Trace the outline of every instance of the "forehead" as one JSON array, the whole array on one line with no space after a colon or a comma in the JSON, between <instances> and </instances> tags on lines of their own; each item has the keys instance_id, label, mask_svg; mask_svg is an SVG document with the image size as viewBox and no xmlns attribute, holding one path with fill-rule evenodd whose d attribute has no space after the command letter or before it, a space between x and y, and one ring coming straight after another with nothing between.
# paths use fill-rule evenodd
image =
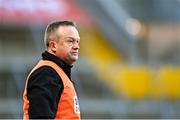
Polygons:
<instances>
[{"instance_id":1,"label":"forehead","mask_svg":"<svg viewBox=\"0 0 180 120\"><path fill-rule=\"evenodd\" d=\"M60 26L57 30L57 34L61 36L59 37L72 37L78 39L80 39L79 34L79 33L75 27L73 26Z\"/></svg>"}]
</instances>

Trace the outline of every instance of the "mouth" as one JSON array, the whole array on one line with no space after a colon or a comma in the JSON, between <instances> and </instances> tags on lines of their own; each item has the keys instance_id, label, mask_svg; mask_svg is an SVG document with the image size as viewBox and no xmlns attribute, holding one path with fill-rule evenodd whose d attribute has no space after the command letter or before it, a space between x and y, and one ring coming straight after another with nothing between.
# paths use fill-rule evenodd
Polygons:
<instances>
[{"instance_id":1,"label":"mouth","mask_svg":"<svg viewBox=\"0 0 180 120\"><path fill-rule=\"evenodd\" d=\"M78 52L72 52L73 55L78 55Z\"/></svg>"}]
</instances>

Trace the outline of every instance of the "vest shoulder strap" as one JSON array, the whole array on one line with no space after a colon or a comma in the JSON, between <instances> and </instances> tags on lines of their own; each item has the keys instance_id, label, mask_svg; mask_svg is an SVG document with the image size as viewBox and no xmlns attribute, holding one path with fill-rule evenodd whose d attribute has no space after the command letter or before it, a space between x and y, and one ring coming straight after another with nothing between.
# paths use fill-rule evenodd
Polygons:
<instances>
[{"instance_id":1,"label":"vest shoulder strap","mask_svg":"<svg viewBox=\"0 0 180 120\"><path fill-rule=\"evenodd\" d=\"M55 63L51 61L47 60L40 60L36 66L32 69L28 77L29 79L29 77L32 73L33 72L37 69L43 66L49 66L53 68L60 76L63 81L64 85L67 81L65 80L70 79L68 77L62 69L63 68L61 68Z\"/></svg>"}]
</instances>

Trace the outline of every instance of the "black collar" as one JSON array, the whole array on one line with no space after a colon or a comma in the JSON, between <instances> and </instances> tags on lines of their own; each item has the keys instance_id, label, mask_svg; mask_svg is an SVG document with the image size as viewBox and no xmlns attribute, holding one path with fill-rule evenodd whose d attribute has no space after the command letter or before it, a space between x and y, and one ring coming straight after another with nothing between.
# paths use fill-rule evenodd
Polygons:
<instances>
[{"instance_id":1,"label":"black collar","mask_svg":"<svg viewBox=\"0 0 180 120\"><path fill-rule=\"evenodd\" d=\"M46 51L42 53L42 59L45 60L49 60L55 63L60 67L61 67L68 77L71 79L71 69L73 66L74 65L70 65L65 62L56 56Z\"/></svg>"}]
</instances>

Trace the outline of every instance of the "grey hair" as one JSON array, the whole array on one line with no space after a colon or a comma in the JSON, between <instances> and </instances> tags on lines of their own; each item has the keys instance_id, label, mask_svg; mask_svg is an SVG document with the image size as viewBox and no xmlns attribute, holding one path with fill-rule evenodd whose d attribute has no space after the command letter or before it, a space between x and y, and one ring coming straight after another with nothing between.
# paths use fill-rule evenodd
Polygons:
<instances>
[{"instance_id":1,"label":"grey hair","mask_svg":"<svg viewBox=\"0 0 180 120\"><path fill-rule=\"evenodd\" d=\"M45 31L44 40L44 42L46 49L49 45L49 41L57 39L56 36L57 38L57 36L56 32L60 25L61 26L72 26L76 27L76 26L75 22L67 20L63 20L65 21L54 21L48 24Z\"/></svg>"}]
</instances>

